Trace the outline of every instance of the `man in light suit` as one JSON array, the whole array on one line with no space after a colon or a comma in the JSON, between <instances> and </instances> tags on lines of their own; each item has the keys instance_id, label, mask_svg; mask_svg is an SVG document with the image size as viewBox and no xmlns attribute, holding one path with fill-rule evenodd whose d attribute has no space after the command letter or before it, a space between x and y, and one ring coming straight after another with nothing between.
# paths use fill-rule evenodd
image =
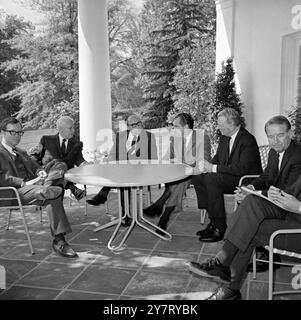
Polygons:
<instances>
[{"instance_id":1,"label":"man in light suit","mask_svg":"<svg viewBox=\"0 0 301 320\"><path fill-rule=\"evenodd\" d=\"M66 241L64 236L72 231L65 212L62 200L63 190L62 186L64 173L67 169L67 164L53 160L46 169L46 171L27 155L26 151L17 147L23 134L21 122L12 117L4 119L0 124L0 128L2 136L0 147L0 187L11 186L17 188L22 202L22 204L34 204L40 206L47 206L47 212L49 217L51 234L54 238L52 245L55 252L62 256L72 258L78 256ZM15 204L5 202L1 205L8 205ZM11 195L10 191L7 195Z\"/></svg>"},{"instance_id":2,"label":"man in light suit","mask_svg":"<svg viewBox=\"0 0 301 320\"><path fill-rule=\"evenodd\" d=\"M172 137L170 145L171 153L171 157L175 162L188 164L196 169L197 171L199 162L202 160L210 160L210 152L211 148L210 144L210 140L207 134L202 130L193 130L194 121L190 114L184 113L179 113L173 120L173 127L178 134ZM157 215L161 216L158 225L161 229L166 230L171 213L177 208L182 208L182 199L187 189L191 182L191 175L183 180L165 184L165 189L162 195L154 204L143 210L144 214L153 217ZM163 215L162 213L164 204L165 208Z\"/></svg>"},{"instance_id":3,"label":"man in light suit","mask_svg":"<svg viewBox=\"0 0 301 320\"><path fill-rule=\"evenodd\" d=\"M262 190L262 194L267 196L276 203L282 205L285 209L281 208L265 199L252 195L246 196L236 211L231 225L226 234L223 246L216 256L203 263L191 262L189 267L190 271L201 276L219 278L231 282L226 286L220 287L208 298L214 300L220 300L241 299L240 289L243 283L246 270L255 246L263 246L268 244L270 235L275 231L281 229L292 229L301 227L301 146L292 141L292 134L290 122L284 116L275 116L266 123L265 129L271 149L269 153L268 164L263 174L252 182L248 187L253 190ZM277 236L276 247L282 249L300 251L300 235L296 236ZM300 214L290 212L292 211L299 212Z\"/></svg>"},{"instance_id":4,"label":"man in light suit","mask_svg":"<svg viewBox=\"0 0 301 320\"><path fill-rule=\"evenodd\" d=\"M47 166L51 161L56 160L66 163L68 170L76 166L87 164L89 162L86 162L82 155L83 143L74 137L74 122L72 118L68 116L63 116L58 119L56 126L59 133L52 135L46 135L41 138L38 146L32 149L28 152L40 165ZM69 189L77 200L82 199L85 195L87 191L77 188L73 183L69 182L65 184L65 189Z\"/></svg>"},{"instance_id":5,"label":"man in light suit","mask_svg":"<svg viewBox=\"0 0 301 320\"><path fill-rule=\"evenodd\" d=\"M204 161L203 170L202 174L193 176L192 181L196 190L199 210L207 210L210 222L205 230L201 230L197 232L200 241L209 242L214 242L222 240L227 227L226 222L226 216L224 204L224 194L233 193L239 182L240 177L247 174L259 174L262 172L260 156L258 146L255 138L242 125L240 117L237 111L232 108L224 108L218 115L218 128L222 135L216 153L211 162Z\"/></svg>"},{"instance_id":6,"label":"man in light suit","mask_svg":"<svg viewBox=\"0 0 301 320\"><path fill-rule=\"evenodd\" d=\"M113 146L110 152L108 157L108 161L125 161L136 160L157 159L157 151L155 139L154 135L149 132L145 131L142 126L141 118L137 115L130 115L127 120L127 124L128 130L121 131L116 133ZM102 204L106 202L108 194L112 187L104 187L92 198L87 200L88 204L96 206Z\"/></svg>"}]
</instances>

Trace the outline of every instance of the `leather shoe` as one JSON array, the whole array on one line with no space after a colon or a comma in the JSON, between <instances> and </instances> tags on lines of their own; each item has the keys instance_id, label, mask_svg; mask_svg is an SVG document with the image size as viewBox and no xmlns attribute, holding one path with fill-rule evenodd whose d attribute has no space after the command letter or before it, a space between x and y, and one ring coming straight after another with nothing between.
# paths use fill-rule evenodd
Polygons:
<instances>
[{"instance_id":1,"label":"leather shoe","mask_svg":"<svg viewBox=\"0 0 301 320\"><path fill-rule=\"evenodd\" d=\"M124 226L130 226L132 222L132 218L131 218L127 216L126 215L124 219L122 219L121 225Z\"/></svg>"},{"instance_id":2,"label":"leather shoe","mask_svg":"<svg viewBox=\"0 0 301 320\"><path fill-rule=\"evenodd\" d=\"M150 217L160 216L162 213L163 209L164 208L156 204L153 204L148 207L144 209L143 210L143 214Z\"/></svg>"},{"instance_id":3,"label":"leather shoe","mask_svg":"<svg viewBox=\"0 0 301 320\"><path fill-rule=\"evenodd\" d=\"M211 296L204 300L240 300L242 299L241 294L239 290L235 290L225 286L221 286L223 287L217 287L219 288L215 289Z\"/></svg>"},{"instance_id":4,"label":"leather shoe","mask_svg":"<svg viewBox=\"0 0 301 320\"><path fill-rule=\"evenodd\" d=\"M102 195L97 195L92 198L85 201L87 202L87 203L94 206L99 206L97 205L103 204L107 201L107 197Z\"/></svg>"},{"instance_id":5,"label":"leather shoe","mask_svg":"<svg viewBox=\"0 0 301 320\"><path fill-rule=\"evenodd\" d=\"M229 282L231 277L231 272L229 267L224 266L215 258L211 258L204 262L205 263L190 262L188 267L191 272L198 275L205 277L212 278Z\"/></svg>"},{"instance_id":6,"label":"leather shoe","mask_svg":"<svg viewBox=\"0 0 301 320\"><path fill-rule=\"evenodd\" d=\"M46 187L41 186L41 188L35 191L35 198L38 200L42 200L42 201L54 199L58 198L62 193L63 189L61 187L57 186L50 186Z\"/></svg>"},{"instance_id":7,"label":"leather shoe","mask_svg":"<svg viewBox=\"0 0 301 320\"><path fill-rule=\"evenodd\" d=\"M52 246L55 252L64 257L71 258L73 258L78 257L77 253L73 250L67 242L63 240L56 241L54 240L52 244Z\"/></svg>"},{"instance_id":8,"label":"leather shoe","mask_svg":"<svg viewBox=\"0 0 301 320\"><path fill-rule=\"evenodd\" d=\"M75 188L71 190L72 194L74 195L75 199L79 201L80 200L84 197L86 196L86 190L83 190L76 187L73 187Z\"/></svg>"},{"instance_id":9,"label":"leather shoe","mask_svg":"<svg viewBox=\"0 0 301 320\"><path fill-rule=\"evenodd\" d=\"M214 227L211 231L205 234L200 236L199 239L200 241L205 242L217 242L223 240L224 235L225 234L218 229L219 228Z\"/></svg>"},{"instance_id":10,"label":"leather shoe","mask_svg":"<svg viewBox=\"0 0 301 320\"><path fill-rule=\"evenodd\" d=\"M210 222L205 229L197 231L196 235L199 236L205 236L209 234L211 234L215 227L214 226L211 222Z\"/></svg>"},{"instance_id":11,"label":"leather shoe","mask_svg":"<svg viewBox=\"0 0 301 320\"><path fill-rule=\"evenodd\" d=\"M269 257L269 252L265 249L261 247L256 249L256 259L264 260L267 262L257 261L256 262L256 272L258 272L258 273L267 271L269 268L269 263L268 265ZM281 259L279 254L273 254L273 261L276 262L281 262ZM253 272L253 262L249 263L247 268L247 272ZM276 270L280 268L280 265L274 264L273 265L273 270Z\"/></svg>"}]
</instances>

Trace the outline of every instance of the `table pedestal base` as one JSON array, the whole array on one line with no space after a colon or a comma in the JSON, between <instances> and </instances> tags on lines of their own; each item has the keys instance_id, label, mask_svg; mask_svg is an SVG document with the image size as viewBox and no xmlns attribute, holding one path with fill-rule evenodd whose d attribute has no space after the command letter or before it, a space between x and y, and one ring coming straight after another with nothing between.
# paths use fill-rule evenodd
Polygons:
<instances>
[{"instance_id":1,"label":"table pedestal base","mask_svg":"<svg viewBox=\"0 0 301 320\"><path fill-rule=\"evenodd\" d=\"M143 192L142 187L138 188L135 187L131 189L132 221L125 234L119 243L120 244L114 245L113 243L121 227L122 219L126 216L130 217L129 216L128 190L125 190L124 201L125 215L124 217L122 216L120 191L118 188L118 200L119 214L119 218L104 225L96 228L92 231L96 232L112 226L117 224L117 225L108 243L108 248L111 250L116 250L121 248L136 224L142 228L148 231L158 237L164 240L171 240L172 238L171 234L152 223L144 218L143 213ZM137 192L139 192L139 211L137 205ZM157 233L156 231L161 231L162 235ZM153 227L155 230L149 228L149 226Z\"/></svg>"}]
</instances>

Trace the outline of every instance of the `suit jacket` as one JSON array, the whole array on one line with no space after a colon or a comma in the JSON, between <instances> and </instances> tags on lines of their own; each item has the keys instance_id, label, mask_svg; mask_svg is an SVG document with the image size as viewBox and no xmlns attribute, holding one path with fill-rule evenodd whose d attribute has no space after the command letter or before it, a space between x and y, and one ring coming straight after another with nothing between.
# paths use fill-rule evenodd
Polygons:
<instances>
[{"instance_id":1,"label":"suit jacket","mask_svg":"<svg viewBox=\"0 0 301 320\"><path fill-rule=\"evenodd\" d=\"M252 181L252 185L258 190L266 190L272 185L279 188L284 190L290 187L296 180L301 174L301 146L293 141L291 141L290 145L284 153L281 164L280 170L279 172L277 166L278 162L276 150L271 149L268 156L268 161L267 166L263 173L260 177Z\"/></svg>"},{"instance_id":2,"label":"suit jacket","mask_svg":"<svg viewBox=\"0 0 301 320\"><path fill-rule=\"evenodd\" d=\"M131 155L127 149L127 144L129 132L128 130L124 130L126 131L117 132L114 138L114 143L108 158L110 161L129 160L150 159L157 159L157 149L154 135L146 130L142 130L139 136L141 141L137 142L136 150L140 149L140 155L135 154Z\"/></svg>"},{"instance_id":3,"label":"suit jacket","mask_svg":"<svg viewBox=\"0 0 301 320\"><path fill-rule=\"evenodd\" d=\"M220 173L240 177L244 175L251 174L258 174L262 173L262 169L261 164L260 155L257 143L255 137L242 127L241 127L238 132L231 150L230 156L228 151L229 147L229 138L225 136L221 136L217 151L215 155L212 160L212 163L217 165L217 173Z\"/></svg>"},{"instance_id":4,"label":"suit jacket","mask_svg":"<svg viewBox=\"0 0 301 320\"><path fill-rule=\"evenodd\" d=\"M171 135L170 144L170 158L187 164L194 167L202 160L210 161L211 148L210 139L207 133L203 130L193 130L190 140L187 145L187 141L184 141L184 151L182 154L182 147L183 137L176 138Z\"/></svg>"},{"instance_id":5,"label":"suit jacket","mask_svg":"<svg viewBox=\"0 0 301 320\"><path fill-rule=\"evenodd\" d=\"M55 134L57 135L52 135L42 136L38 148L38 152L34 156L40 165L46 165L54 159L58 160L67 164L68 169L73 168L75 165L78 166L85 161L82 154L83 143L75 138L74 137L68 140L67 150L64 156L61 151L59 138L59 134Z\"/></svg>"},{"instance_id":6,"label":"suit jacket","mask_svg":"<svg viewBox=\"0 0 301 320\"><path fill-rule=\"evenodd\" d=\"M15 164L15 159L13 155L0 143L0 187L9 186L20 188L23 181L25 177L21 177L19 173ZM37 163L28 156L26 151L17 147L16 149L20 157L22 157L23 162L29 174L29 180L33 179L37 177L37 173L41 168Z\"/></svg>"}]
</instances>

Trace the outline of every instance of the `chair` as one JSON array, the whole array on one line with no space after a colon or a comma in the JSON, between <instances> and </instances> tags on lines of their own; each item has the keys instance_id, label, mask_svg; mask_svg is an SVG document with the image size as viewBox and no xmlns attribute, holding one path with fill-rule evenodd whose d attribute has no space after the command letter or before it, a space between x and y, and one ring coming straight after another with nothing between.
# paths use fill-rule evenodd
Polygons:
<instances>
[{"instance_id":1,"label":"chair","mask_svg":"<svg viewBox=\"0 0 301 320\"><path fill-rule=\"evenodd\" d=\"M301 259L301 249L299 253L291 251L284 250L278 249L274 247L274 240L277 236L281 235L296 234L301 234L301 229L281 229L272 233L269 240L269 244L270 245L263 247L269 251L269 261L258 259L256 257L256 249L254 250L253 259L253 279L256 279L256 261L264 262L269 263L269 271L268 294L268 299L273 301L273 296L278 295L292 294L301 293L301 290L298 290L300 287L293 290L289 290L277 291L273 290L273 278L274 274L273 267L273 263L280 265L290 266L301 265L299 264L291 262L273 262L273 253L275 253L297 259Z\"/></svg>"},{"instance_id":2,"label":"chair","mask_svg":"<svg viewBox=\"0 0 301 320\"><path fill-rule=\"evenodd\" d=\"M22 204L19 193L15 187L0 187L0 201L5 201L9 202L8 205L2 205L1 208L4 208L9 210L9 216L7 225L6 230L9 230L10 221L11 217L11 214L13 210L19 210L21 214L22 219L30 249L32 255L35 253L33 248L32 243L24 213L24 209L30 208L30 209L34 208L35 209L39 208L40 212L40 220L42 223L42 207L41 207L34 205L22 205ZM8 191L9 193L13 192L13 195L5 195L5 193L2 197L3 192L1 191ZM16 204L11 206L10 202L16 202Z\"/></svg>"},{"instance_id":3,"label":"chair","mask_svg":"<svg viewBox=\"0 0 301 320\"><path fill-rule=\"evenodd\" d=\"M268 154L270 150L270 146L268 145L261 145L263 146L259 146L259 150L261 161L262 168L263 170L266 168L268 160ZM249 180L251 180L259 176L260 175L245 175L241 177L239 181L239 186L243 185L244 181L248 179ZM233 194L225 194L224 197L225 201L227 201L231 200L236 196ZM202 213L201 214L200 224L204 224L206 216L206 212ZM234 210L235 211L237 207L237 203L235 201Z\"/></svg>"}]
</instances>

